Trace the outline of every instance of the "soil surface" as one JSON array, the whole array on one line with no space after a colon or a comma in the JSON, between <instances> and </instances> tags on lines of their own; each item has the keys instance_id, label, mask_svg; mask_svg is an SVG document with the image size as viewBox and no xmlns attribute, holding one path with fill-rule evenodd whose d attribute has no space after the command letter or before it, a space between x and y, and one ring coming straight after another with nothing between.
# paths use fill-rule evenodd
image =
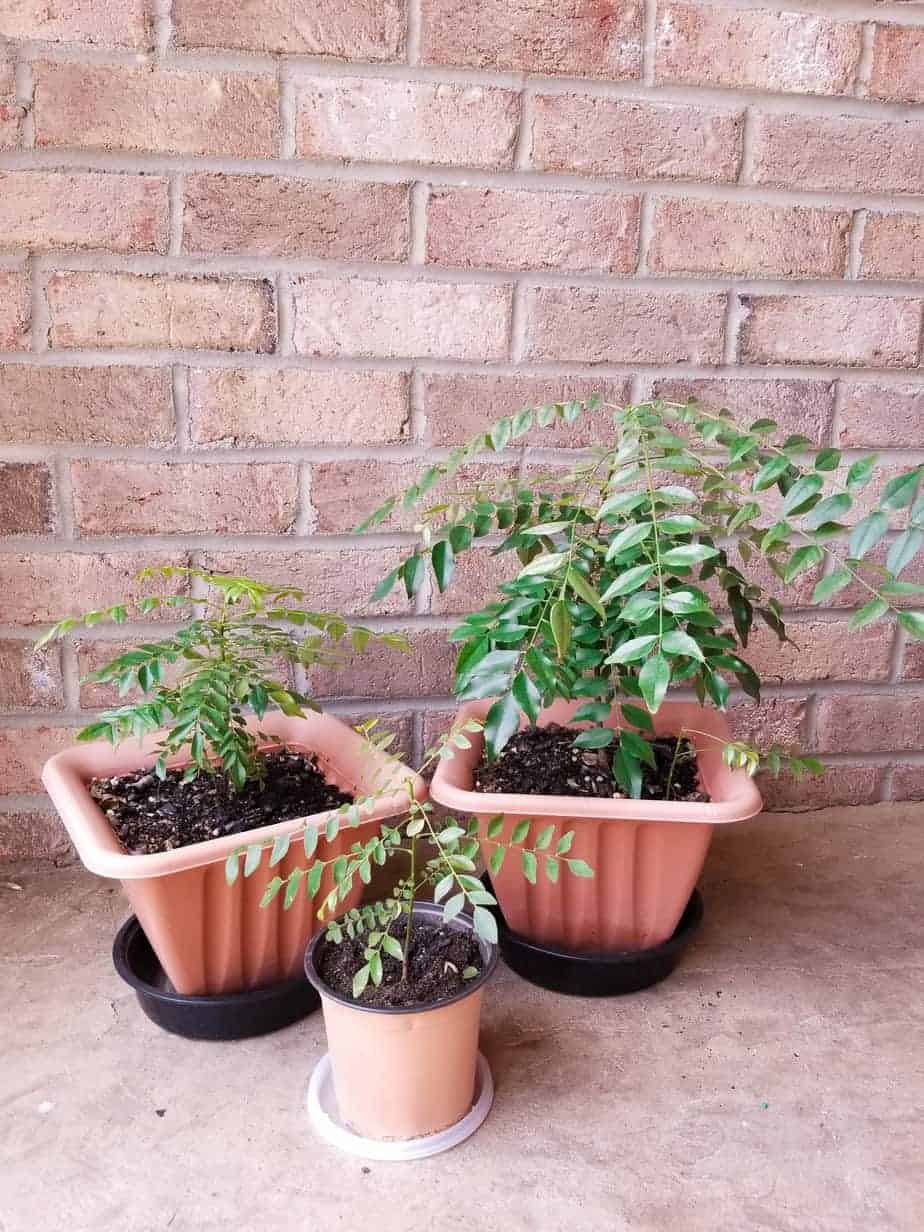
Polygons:
<instances>
[{"instance_id":1,"label":"soil surface","mask_svg":"<svg viewBox=\"0 0 924 1232\"><path fill-rule=\"evenodd\" d=\"M462 972L469 967L475 967L480 972L483 965L481 952L473 934L445 927L416 923L413 929L407 983L401 980L402 969L399 960L383 954L383 982L377 987L369 983L357 1002L366 1005L399 1008L432 1004L455 995L471 984L472 979L463 979ZM319 962L319 974L332 990L352 1000L353 976L364 964L365 938L345 939L339 944L326 944L322 949ZM403 944L407 917L391 925L389 931Z\"/></svg>"},{"instance_id":2,"label":"soil surface","mask_svg":"<svg viewBox=\"0 0 924 1232\"><path fill-rule=\"evenodd\" d=\"M326 781L313 757L285 749L264 756L264 778L250 783L241 791L234 791L223 774L202 774L188 783L181 782L183 769L169 770L163 781L150 771L140 771L122 777L91 780L88 790L103 810L122 845L130 854L153 854L335 808L354 799Z\"/></svg>"},{"instance_id":3,"label":"soil surface","mask_svg":"<svg viewBox=\"0 0 924 1232\"><path fill-rule=\"evenodd\" d=\"M554 724L543 727L529 727L514 735L493 763L483 758L475 771L474 790L480 792L610 798L626 798L626 794L613 777L611 769L612 749L581 749L573 745L579 730ZM709 802L710 796L702 790L699 780L694 748L688 740L682 739L671 779L670 800L681 802ZM663 800L678 741L673 736L649 740L655 753L655 769L642 762L642 799Z\"/></svg>"}]
</instances>

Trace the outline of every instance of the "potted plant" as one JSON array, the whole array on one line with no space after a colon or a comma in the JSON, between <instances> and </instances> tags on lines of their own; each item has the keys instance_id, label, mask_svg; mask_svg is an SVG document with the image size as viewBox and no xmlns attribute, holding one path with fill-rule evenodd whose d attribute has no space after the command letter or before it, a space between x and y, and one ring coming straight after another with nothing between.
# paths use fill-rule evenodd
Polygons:
<instances>
[{"instance_id":1,"label":"potted plant","mask_svg":"<svg viewBox=\"0 0 924 1232\"><path fill-rule=\"evenodd\" d=\"M318 853L310 864L275 875L265 888L263 903L290 903L306 884L309 896L323 895L319 914L330 922L310 943L305 957L306 974L321 996L329 1050L315 1071L309 1090L309 1106L315 1127L332 1142L355 1153L378 1158L416 1158L449 1148L475 1130L489 1112L492 1095L490 1072L477 1050L483 989L496 964L497 924L492 909L496 901L477 876L478 836L475 818L465 826L452 817L436 818L432 806L415 795L413 779L407 778L404 815L379 822L368 837L357 836L349 850ZM545 830L529 843L519 832L494 850L517 849L526 877L557 881L562 871L583 879L593 872L581 859L566 854L573 836L564 834L555 847ZM422 771L469 750L483 728L476 719L462 719L426 753ZM370 883L374 866L404 860L403 873L386 898L354 906L356 888ZM237 858L255 864L266 844L260 837L237 852ZM373 749L382 750L382 738L366 732Z\"/></svg>"},{"instance_id":2,"label":"potted plant","mask_svg":"<svg viewBox=\"0 0 924 1232\"><path fill-rule=\"evenodd\" d=\"M140 578L183 578L200 592L142 599L135 610L143 617L163 606L185 613L179 628L126 650L87 679L117 686L122 694L137 685L141 698L103 713L80 732L77 745L49 759L42 778L87 869L119 880L176 996L189 998L250 993L300 976L305 944L316 926L313 902L304 892L263 913L259 906L268 883L297 864L296 846L310 855L319 845L332 859L347 850L354 827L362 834L407 807L408 794L423 791L422 781L335 717L318 713L316 703L280 679L281 666L336 662L336 643L347 636L359 651L374 637L400 647L399 635L350 626L338 615L309 610L301 590L195 569L166 566L145 570ZM108 619L120 625L129 618L127 603L61 621L44 636L43 642ZM244 832L259 839L238 875L237 850ZM323 881L314 891L325 894L330 887Z\"/></svg>"},{"instance_id":3,"label":"potted plant","mask_svg":"<svg viewBox=\"0 0 924 1232\"><path fill-rule=\"evenodd\" d=\"M762 681L744 656L755 619L787 641L781 606L753 577L752 564L762 560L785 585L825 562L832 562L813 590L818 603L854 583L869 595L851 622L854 629L888 616L913 637L924 638L924 614L897 606L924 589L898 577L924 543L924 499L916 494L923 467L895 476L871 500L875 458L844 459L836 448L813 450L807 437L793 435L779 441L776 423L762 418L743 429L727 411L662 401L619 407L593 399L522 411L501 421L430 468L403 496L390 498L358 530L377 525L398 502L420 506L421 541L375 592L383 596L399 579L414 594L430 566L440 591L450 584L456 558L479 538L500 533L493 553L516 553L517 564L495 601L465 618L451 636L460 646L454 682L463 718L482 721L484 734L437 770L430 790L435 801L478 818L501 908L513 933L556 957L653 955L670 941L691 900L714 827L757 813L762 803L751 777L760 766L802 774L822 772L816 759L779 747L758 749L734 740L723 714L733 683L758 700ZM482 452L500 450L538 428L585 414L607 416L607 442L563 473L530 475L509 485L458 491L426 508L422 498ZM542 818L556 837L566 826L574 831L573 851L597 869L593 882L532 885L512 876L495 844L519 833L526 817ZM889 543L885 565L869 563L868 554L885 536L896 511L910 510L907 527ZM846 521L862 501L863 515L851 529Z\"/></svg>"}]
</instances>

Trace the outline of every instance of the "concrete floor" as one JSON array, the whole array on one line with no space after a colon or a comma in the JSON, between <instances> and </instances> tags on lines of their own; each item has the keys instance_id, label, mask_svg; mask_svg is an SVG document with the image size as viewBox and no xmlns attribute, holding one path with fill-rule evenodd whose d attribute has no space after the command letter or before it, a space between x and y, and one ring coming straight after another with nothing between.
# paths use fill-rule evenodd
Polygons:
<instances>
[{"instance_id":1,"label":"concrete floor","mask_svg":"<svg viewBox=\"0 0 924 1232\"><path fill-rule=\"evenodd\" d=\"M340 1155L311 1136L303 1109L307 1076L325 1047L320 1015L268 1038L225 1045L193 1043L160 1033L143 1015L110 966L107 947L126 912L117 889L81 871L6 870L0 874L0 996L3 1048L0 1072L0 1232L283 1230L533 1232L919 1232L924 1227L922 922L920 908L924 838L921 806L886 806L764 818L718 831L704 880L706 924L699 940L671 980L643 994L610 1002L565 998L532 988L502 968L488 996L483 1042L498 1084L494 1110L476 1137L449 1154L416 1164L367 1164Z\"/></svg>"}]
</instances>

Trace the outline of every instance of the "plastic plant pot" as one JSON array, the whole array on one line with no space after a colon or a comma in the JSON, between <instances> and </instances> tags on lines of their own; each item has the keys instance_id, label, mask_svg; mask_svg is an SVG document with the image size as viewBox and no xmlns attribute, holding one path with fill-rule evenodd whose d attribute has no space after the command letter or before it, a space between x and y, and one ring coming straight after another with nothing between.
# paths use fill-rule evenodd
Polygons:
<instances>
[{"instance_id":1,"label":"plastic plant pot","mask_svg":"<svg viewBox=\"0 0 924 1232\"><path fill-rule=\"evenodd\" d=\"M310 943L305 956L305 973L321 996L339 1123L365 1140L415 1140L444 1131L466 1118L475 1103L480 1015L484 986L495 970L498 957L497 947L478 937L482 961L482 972L455 996L429 1006L398 1008L369 1006L334 992L321 978L318 966L323 947L331 944L322 932ZM417 903L413 909L415 923L438 925L442 922L442 909L434 904ZM473 932L472 920L462 913L446 927Z\"/></svg>"},{"instance_id":2,"label":"plastic plant pot","mask_svg":"<svg viewBox=\"0 0 924 1232\"><path fill-rule=\"evenodd\" d=\"M241 846L258 841L271 843L277 836L313 826L323 832L329 811L150 855L126 854L88 788L90 779L122 775L154 765L158 740L156 732L142 744L127 741L114 749L106 742L79 744L53 757L45 764L42 779L86 868L101 876L120 880L133 910L175 992L196 995L227 994L269 986L294 977L300 971L306 943L319 926L313 902L303 892L286 911L280 895L265 909L259 905L268 881L306 864L301 843L293 843L290 852L270 870L268 849L253 874L228 886L225 875L226 858ZM422 780L408 768L374 749L356 732L334 716L313 713L300 718L271 713L249 724L274 739L267 747L283 746L315 756L327 780L359 797L387 789L357 827L344 824L332 843L321 838L317 854L328 859L346 852L354 841L362 841L382 819L406 812L408 779L419 797L426 791ZM328 868L315 901L319 903L334 884ZM355 906L361 895L360 885L343 906ZM182 757L168 764L183 765Z\"/></svg>"},{"instance_id":3,"label":"plastic plant pot","mask_svg":"<svg viewBox=\"0 0 924 1232\"><path fill-rule=\"evenodd\" d=\"M696 750L700 782L711 798L707 803L486 793L472 791L474 772L483 754L483 735L472 735L470 748L455 750L453 758L439 762L431 786L431 798L453 812L478 816L483 849L488 857L497 844L486 837L488 821L500 814L505 818L499 841L509 841L513 826L526 818L556 825L550 851L564 831L575 831L570 857L584 859L594 871L593 878L576 878L563 870L556 883L540 876L535 886L526 881L511 855L491 880L509 930L529 941L555 950L600 953L651 949L669 940L676 930L702 870L714 827L739 821L759 814L763 804L755 784L743 771L732 771L722 762L722 744L732 736L722 713L687 702L668 702L653 716L655 735L672 735L684 730ZM580 703L559 701L540 713L538 724L567 724ZM493 699L464 704L457 721L474 718L483 721ZM607 724L619 727L617 714Z\"/></svg>"}]
</instances>

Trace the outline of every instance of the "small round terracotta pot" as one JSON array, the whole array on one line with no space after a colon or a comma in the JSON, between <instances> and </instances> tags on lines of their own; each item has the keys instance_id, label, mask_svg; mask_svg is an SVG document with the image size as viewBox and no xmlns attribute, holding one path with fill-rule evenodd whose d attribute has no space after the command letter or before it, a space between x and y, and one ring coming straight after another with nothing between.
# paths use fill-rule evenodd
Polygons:
<instances>
[{"instance_id":1,"label":"small round terracotta pot","mask_svg":"<svg viewBox=\"0 0 924 1232\"><path fill-rule=\"evenodd\" d=\"M482 973L457 995L433 1005L398 1008L373 1007L336 993L322 980L317 966L324 947L329 944L323 931L310 942L305 955L305 973L321 997L340 1121L362 1137L384 1140L411 1139L438 1132L456 1123L470 1111L474 1095L481 1005L484 987L498 963L498 947L478 937L482 960ZM442 909L435 904L417 903L412 910L415 923L441 925ZM463 913L446 926L461 931L473 932L472 919Z\"/></svg>"}]
</instances>

